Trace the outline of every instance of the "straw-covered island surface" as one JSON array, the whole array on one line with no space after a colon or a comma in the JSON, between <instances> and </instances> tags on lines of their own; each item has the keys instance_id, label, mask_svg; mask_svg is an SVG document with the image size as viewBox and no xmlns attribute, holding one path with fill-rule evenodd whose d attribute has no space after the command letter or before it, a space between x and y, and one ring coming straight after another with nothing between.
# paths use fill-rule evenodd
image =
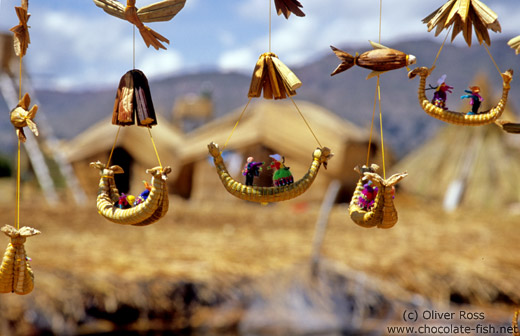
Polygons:
<instances>
[{"instance_id":1,"label":"straw-covered island surface","mask_svg":"<svg viewBox=\"0 0 520 336\"><path fill-rule=\"evenodd\" d=\"M34 290L30 295L20 296L3 293L0 302L0 330L10 323L21 330L30 330L32 323L56 330L80 332L110 330L118 324L130 329L146 329L151 323L158 328L200 327L217 323L209 317L197 312L215 308L231 299L241 300L240 288L254 288L250 281L260 282L269 277L277 283L288 282L287 277L304 272L295 270L309 264L315 224L319 210L318 205L302 203L296 200L265 206L240 201L192 203L171 196L171 207L167 215L153 226L139 227L115 225L103 219L91 207L77 208L72 205L51 209L34 205L30 211L23 211L23 220L46 234L24 246L35 274ZM389 230L367 229L352 223L347 212L348 204L339 204L333 209L323 245L322 258L338 266L342 276L348 277L349 272L356 272L367 285L375 281L374 286L386 303L407 300L402 290L420 295L443 308L452 301L471 304L490 318L499 307L510 322L514 306L520 303L519 215L502 212L487 212L471 209L447 215L432 202L423 202L401 194L395 201L399 211L399 224ZM246 316L242 304L219 323L230 328ZM12 208L3 204L1 222L10 222ZM21 318L29 311L39 318L32 320Z\"/></svg>"}]
</instances>

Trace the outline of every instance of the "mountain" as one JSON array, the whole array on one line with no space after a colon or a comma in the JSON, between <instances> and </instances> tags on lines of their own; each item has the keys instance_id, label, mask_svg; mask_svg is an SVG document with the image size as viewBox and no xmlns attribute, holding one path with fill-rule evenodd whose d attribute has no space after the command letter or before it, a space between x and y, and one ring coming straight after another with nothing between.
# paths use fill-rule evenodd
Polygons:
<instances>
[{"instance_id":1,"label":"mountain","mask_svg":"<svg viewBox=\"0 0 520 336\"><path fill-rule=\"evenodd\" d=\"M302 81L303 85L297 92L295 99L306 100L318 104L363 127L369 127L372 117L377 78L365 79L370 71L356 66L346 72L330 77L331 73L340 62L331 51L304 66L289 66ZM426 115L419 106L417 99L418 79L408 80L406 68L384 73L380 78L384 136L385 142L398 156L402 156L418 146L434 134L443 123ZM149 78L156 112L171 120L171 110L175 100L188 94L199 94L203 88L211 89L214 106L214 119L246 104L251 74L205 72L164 78ZM41 111L51 123L57 137L66 140L72 138L98 121L111 115L118 82L115 87L81 92L66 92L40 89L36 92ZM446 83L456 88L448 97L447 104L451 109L458 110L462 104L460 97L476 75L482 72L487 74L494 91L481 93L486 100L495 101L501 90L501 79L484 47L477 45L470 48L446 43L436 64L437 68L431 77L429 84L435 85L440 76L447 74ZM431 66L441 45L430 40L417 40L395 43L389 47L417 56L417 66ZM494 40L489 50L502 70L512 67L516 70L519 59L506 43L508 39ZM14 146L15 137L3 131L12 128L4 117L0 123L1 140L5 149ZM520 95L514 95L518 91L519 81L513 80L510 98L511 106L520 106ZM361 53L370 49L370 44L356 46L336 46L354 55L357 51ZM379 133L379 119L377 115L374 132ZM278 55L282 61L284 55Z\"/></svg>"}]
</instances>

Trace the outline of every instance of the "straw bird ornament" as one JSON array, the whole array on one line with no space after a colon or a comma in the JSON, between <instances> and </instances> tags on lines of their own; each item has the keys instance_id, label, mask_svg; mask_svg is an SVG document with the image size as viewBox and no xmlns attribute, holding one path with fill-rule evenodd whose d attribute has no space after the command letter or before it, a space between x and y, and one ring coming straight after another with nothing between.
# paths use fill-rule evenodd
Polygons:
<instances>
[{"instance_id":1,"label":"straw bird ornament","mask_svg":"<svg viewBox=\"0 0 520 336\"><path fill-rule=\"evenodd\" d=\"M494 32L501 32L501 27L496 14L482 2L478 0L449 0L442 6L423 19L423 23L427 24L428 32L436 28L435 36L439 35L442 30L452 27L452 41L462 31L466 43L471 47L472 39L472 28L474 28L479 44L485 43L490 46L490 39L488 29Z\"/></svg>"},{"instance_id":2,"label":"straw bird ornament","mask_svg":"<svg viewBox=\"0 0 520 336\"><path fill-rule=\"evenodd\" d=\"M348 53L333 46L331 48L341 62L331 74L333 76L349 69L355 65L372 70L367 79L377 76L385 72L401 68L416 63L416 58L412 55L408 55L403 52L389 48L376 42L369 41L373 48L373 49L358 55L353 56Z\"/></svg>"},{"instance_id":3,"label":"straw bird ornament","mask_svg":"<svg viewBox=\"0 0 520 336\"><path fill-rule=\"evenodd\" d=\"M502 95L497 105L489 110L473 115L443 109L432 104L426 96L425 91L426 80L433 70L426 67L419 67L409 72L407 77L413 78L419 75L420 79L418 94L419 103L424 111L429 115L435 118L452 124L470 126L476 126L489 124L497 121L504 111L508 98L508 94L511 88L510 84L513 76L513 70L510 69L501 74L503 84ZM502 126L499 122L497 125Z\"/></svg>"},{"instance_id":4,"label":"straw bird ornament","mask_svg":"<svg viewBox=\"0 0 520 336\"><path fill-rule=\"evenodd\" d=\"M25 142L26 138L23 128L27 126L37 137L39 133L36 124L33 120L36 114L38 109L38 105L34 105L29 111L30 99L29 93L26 93L19 102L16 108L13 109L10 113L10 118L11 122L15 128L18 138L21 142Z\"/></svg>"},{"instance_id":5,"label":"straw bird ornament","mask_svg":"<svg viewBox=\"0 0 520 336\"><path fill-rule=\"evenodd\" d=\"M400 181L408 175L406 172L394 174L389 179L384 179L375 172L380 168L377 164L373 164L369 167L365 166L359 167L353 169L361 175L349 206L349 213L352 220L357 224L366 228L376 227L385 229L393 227L398 222L398 215L393 200L395 191L394 186ZM378 190L371 208L367 209L362 206L361 198L365 183L370 181Z\"/></svg>"},{"instance_id":6,"label":"straw bird ornament","mask_svg":"<svg viewBox=\"0 0 520 336\"><path fill-rule=\"evenodd\" d=\"M184 6L186 0L165 0L137 9L135 5L136 0L127 0L125 8L119 1L113 0L93 0L96 5L101 8L107 13L118 18L129 21L137 27L147 47L153 46L156 50L166 48L161 42L169 44L169 40L145 25L143 22L149 22L170 21Z\"/></svg>"},{"instance_id":7,"label":"straw bird ornament","mask_svg":"<svg viewBox=\"0 0 520 336\"><path fill-rule=\"evenodd\" d=\"M168 175L171 171L171 167L156 167L151 169L147 169L146 172L152 175L151 188L148 196L145 201L128 209L120 209L115 204L119 201L120 195L114 180L114 174L123 173L123 169L116 165L108 167L99 161L90 163L90 166L99 169L101 177L100 179L97 200L97 208L99 213L108 220L118 224L126 225L143 226L151 224L157 221L167 213L169 205L168 191L166 183Z\"/></svg>"},{"instance_id":8,"label":"straw bird ornament","mask_svg":"<svg viewBox=\"0 0 520 336\"><path fill-rule=\"evenodd\" d=\"M292 199L302 194L309 189L315 179L322 164L326 168L328 162L333 155L330 149L326 147L315 149L313 153L313 160L310 167L305 175L299 180L291 184L283 186L267 187L263 187L249 186L241 183L233 179L227 170L218 145L212 142L208 146L209 154L213 157L213 161L218 175L226 190L231 194L240 199L264 204L272 202L277 202Z\"/></svg>"},{"instance_id":9,"label":"straw bird ornament","mask_svg":"<svg viewBox=\"0 0 520 336\"><path fill-rule=\"evenodd\" d=\"M19 24L11 28L10 31L14 33L14 47L16 55L23 57L26 53L28 46L30 43L30 39L28 22L30 15L28 12L28 0L22 0L21 7L15 7L16 13L19 19Z\"/></svg>"},{"instance_id":10,"label":"straw bird ornament","mask_svg":"<svg viewBox=\"0 0 520 336\"><path fill-rule=\"evenodd\" d=\"M19 230L9 225L6 225L0 230L10 238L10 242L4 255L0 269L0 293L9 293L13 292L17 294L24 295L30 293L34 287L34 277L33 272L28 262L28 258L25 251L24 246L27 237L33 236L42 233L39 231L29 227L23 227Z\"/></svg>"},{"instance_id":11,"label":"straw bird ornament","mask_svg":"<svg viewBox=\"0 0 520 336\"><path fill-rule=\"evenodd\" d=\"M277 12L278 16L279 15L283 14L284 15L287 20L292 12L295 15L300 17L304 17L305 15L301 9L302 8L303 8L302 4L297 0L274 0L275 5Z\"/></svg>"}]
</instances>

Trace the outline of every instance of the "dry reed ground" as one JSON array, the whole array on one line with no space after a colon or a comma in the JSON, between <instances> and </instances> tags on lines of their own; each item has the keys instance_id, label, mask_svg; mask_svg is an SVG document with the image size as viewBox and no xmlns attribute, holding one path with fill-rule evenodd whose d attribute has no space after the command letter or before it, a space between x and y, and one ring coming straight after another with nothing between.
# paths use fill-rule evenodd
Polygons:
<instances>
[{"instance_id":1,"label":"dry reed ground","mask_svg":"<svg viewBox=\"0 0 520 336\"><path fill-rule=\"evenodd\" d=\"M98 215L94 206L79 208L71 206L53 209L36 205L31 208L26 204L22 204L21 225L34 227L42 231L41 235L29 238L25 246L35 273L35 290L30 296L44 304L62 295L71 295L78 286L89 285L89 291L107 293L117 288L113 279L120 279L125 283L154 280L161 278L209 283L225 283L245 277L251 278L281 270L309 260L319 206L302 204L292 200L282 204L263 206L241 202L228 202L197 204L173 198L169 212L163 220L147 227L125 227L107 221ZM476 209L447 215L435 204L416 200L399 194L396 200L400 219L394 228L387 230L360 228L348 218L346 204L336 206L332 212L322 251L323 256L379 279L396 284L409 291L420 294L442 305L452 300L488 307L505 304L520 304L520 215L485 212ZM14 224L14 207L3 205L0 209L0 223ZM19 296L5 294L1 300L16 305Z\"/></svg>"}]
</instances>

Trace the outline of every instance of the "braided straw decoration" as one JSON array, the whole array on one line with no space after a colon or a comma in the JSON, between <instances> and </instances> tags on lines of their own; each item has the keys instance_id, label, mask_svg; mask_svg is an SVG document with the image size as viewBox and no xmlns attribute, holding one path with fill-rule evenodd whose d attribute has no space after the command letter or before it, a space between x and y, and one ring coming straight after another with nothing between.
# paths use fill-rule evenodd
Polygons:
<instances>
[{"instance_id":1,"label":"braided straw decoration","mask_svg":"<svg viewBox=\"0 0 520 336\"><path fill-rule=\"evenodd\" d=\"M99 213L107 219L115 223L125 225L143 226L151 224L163 217L167 213L169 205L168 193L166 184L167 176L171 171L170 167L161 168L160 166L145 171L153 176L151 183L152 187L149 195L145 202L128 209L121 209L115 206L115 204L119 198L119 193L114 181L114 174L123 172L119 166L112 166L106 169L105 165L99 162L92 162L90 166L100 169L101 178L100 179L97 200L97 208Z\"/></svg>"},{"instance_id":2,"label":"braided straw decoration","mask_svg":"<svg viewBox=\"0 0 520 336\"><path fill-rule=\"evenodd\" d=\"M361 168L357 167L354 169L362 175L358 182L357 186L349 206L349 213L352 220L357 224L363 227L368 228L375 227L387 229L392 227L398 222L398 215L393 200L394 193L393 188L400 180L407 176L407 172L395 174L385 180L375 172L379 167L373 163L369 168L365 166ZM364 210L359 204L359 198L361 197L364 183L368 180L372 181L379 189L373 206L370 211Z\"/></svg>"},{"instance_id":3,"label":"braided straw decoration","mask_svg":"<svg viewBox=\"0 0 520 336\"><path fill-rule=\"evenodd\" d=\"M33 272L29 265L24 247L25 242L27 237L40 234L40 231L29 227L23 227L19 230L9 225L6 225L0 230L10 237L11 240L4 255L0 269L0 293L8 293L13 292L20 295L30 294L34 287L34 277Z\"/></svg>"},{"instance_id":4,"label":"braided straw decoration","mask_svg":"<svg viewBox=\"0 0 520 336\"><path fill-rule=\"evenodd\" d=\"M419 67L409 72L407 77L413 78L419 75L420 77L420 82L418 92L419 103L424 111L429 115L435 118L452 124L468 126L475 126L484 125L492 123L500 117L504 111L507 101L513 74L513 70L508 70L502 73L503 87L502 96L497 105L488 111L485 111L475 115L468 115L464 113L457 112L446 110L436 106L429 101L425 93L426 78L430 75L433 69L429 69L426 67Z\"/></svg>"},{"instance_id":5,"label":"braided straw decoration","mask_svg":"<svg viewBox=\"0 0 520 336\"><path fill-rule=\"evenodd\" d=\"M307 173L299 180L290 185L274 187L261 187L247 186L234 180L228 172L220 151L218 145L212 142L208 145L209 153L213 156L216 169L219 176L226 190L231 194L243 200L261 203L277 202L292 199L304 193L312 184L318 173L320 167L323 162L325 168L328 161L333 155L328 147L316 149L313 154L313 161Z\"/></svg>"}]
</instances>

